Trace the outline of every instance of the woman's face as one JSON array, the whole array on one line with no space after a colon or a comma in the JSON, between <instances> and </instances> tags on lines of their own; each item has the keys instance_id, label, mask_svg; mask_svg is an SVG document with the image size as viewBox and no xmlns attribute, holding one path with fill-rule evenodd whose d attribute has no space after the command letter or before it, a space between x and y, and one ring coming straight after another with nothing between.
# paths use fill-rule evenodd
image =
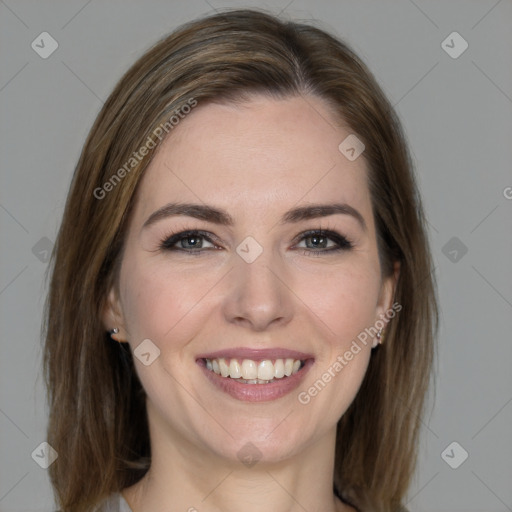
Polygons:
<instances>
[{"instance_id":1,"label":"woman's face","mask_svg":"<svg viewBox=\"0 0 512 512\"><path fill-rule=\"evenodd\" d=\"M394 281L381 276L364 154L351 162L338 147L351 132L340 128L322 100L312 96L279 100L256 96L242 105L199 104L174 130L158 151L141 182L130 221L117 289L112 291L104 323L121 328L116 338L130 342L138 375L146 391L150 428L155 438L171 440L178 449L198 450L205 457L219 456L234 460L250 457L275 462L292 456L333 433L337 422L353 400L365 374L374 340L358 341L358 335L374 325L392 304Z\"/></svg>"}]
</instances>

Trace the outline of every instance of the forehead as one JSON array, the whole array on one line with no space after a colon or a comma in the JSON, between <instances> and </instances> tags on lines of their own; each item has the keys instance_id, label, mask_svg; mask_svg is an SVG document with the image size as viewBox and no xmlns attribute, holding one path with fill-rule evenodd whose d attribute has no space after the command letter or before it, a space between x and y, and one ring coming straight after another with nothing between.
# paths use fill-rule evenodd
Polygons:
<instances>
[{"instance_id":1,"label":"forehead","mask_svg":"<svg viewBox=\"0 0 512 512\"><path fill-rule=\"evenodd\" d=\"M285 210L294 205L311 202L348 202L364 211L369 208L366 162L362 156L351 162L337 149L341 142L351 133L349 128L341 126L333 113L321 99L312 96L277 99L261 96L256 96L242 104L200 104L178 124L159 148L141 181L135 215L147 216L155 209L171 201L191 201L208 203L230 210L258 211L272 215Z\"/></svg>"}]
</instances>

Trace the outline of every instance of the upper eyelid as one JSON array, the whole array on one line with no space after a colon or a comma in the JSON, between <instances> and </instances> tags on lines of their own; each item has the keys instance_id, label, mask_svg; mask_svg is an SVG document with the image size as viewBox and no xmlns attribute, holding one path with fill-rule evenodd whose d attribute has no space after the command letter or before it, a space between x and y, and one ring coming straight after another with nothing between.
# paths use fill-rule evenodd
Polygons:
<instances>
[{"instance_id":1,"label":"upper eyelid","mask_svg":"<svg viewBox=\"0 0 512 512\"><path fill-rule=\"evenodd\" d=\"M217 244L218 237L210 233L203 230L195 229L186 229L182 230L179 230L174 233L164 237L162 240L160 245L164 245L171 239L175 238L175 244L184 239L188 237L197 236L201 237L213 244Z\"/></svg>"}]
</instances>

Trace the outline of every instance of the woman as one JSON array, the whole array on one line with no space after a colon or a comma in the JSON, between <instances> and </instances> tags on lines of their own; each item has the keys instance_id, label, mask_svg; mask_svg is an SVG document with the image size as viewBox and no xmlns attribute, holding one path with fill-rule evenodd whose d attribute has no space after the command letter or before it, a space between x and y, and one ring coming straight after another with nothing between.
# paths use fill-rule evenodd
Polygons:
<instances>
[{"instance_id":1,"label":"woman","mask_svg":"<svg viewBox=\"0 0 512 512\"><path fill-rule=\"evenodd\" d=\"M103 107L88 137L74 176L54 253L46 320L45 366L50 402L48 441L60 455L49 471L61 511L106 511L251 510L400 511L414 470L421 414L429 381L437 319L435 288L422 208L402 130L395 113L367 68L345 44L313 26L282 21L262 12L237 9L185 24L145 53L123 77Z\"/></svg>"}]
</instances>

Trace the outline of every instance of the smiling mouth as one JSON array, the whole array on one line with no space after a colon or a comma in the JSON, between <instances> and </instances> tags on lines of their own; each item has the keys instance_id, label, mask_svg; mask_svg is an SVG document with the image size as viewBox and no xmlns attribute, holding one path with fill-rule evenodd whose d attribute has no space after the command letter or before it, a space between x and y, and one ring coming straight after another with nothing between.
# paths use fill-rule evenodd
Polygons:
<instances>
[{"instance_id":1,"label":"smiling mouth","mask_svg":"<svg viewBox=\"0 0 512 512\"><path fill-rule=\"evenodd\" d=\"M228 379L244 384L268 384L276 382L280 380L284 380L300 371L305 366L305 360L289 358L260 360L229 358L203 358L202 361L206 369L218 375L223 378Z\"/></svg>"}]
</instances>

